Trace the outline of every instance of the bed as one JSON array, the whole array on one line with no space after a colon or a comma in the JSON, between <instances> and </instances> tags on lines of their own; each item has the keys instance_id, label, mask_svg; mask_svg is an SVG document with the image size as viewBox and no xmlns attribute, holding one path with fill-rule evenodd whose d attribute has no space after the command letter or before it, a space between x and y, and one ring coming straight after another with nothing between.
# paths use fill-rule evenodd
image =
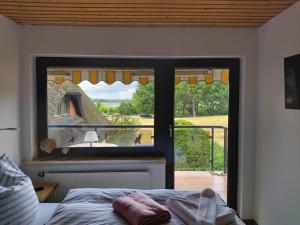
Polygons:
<instances>
[{"instance_id":1,"label":"bed","mask_svg":"<svg viewBox=\"0 0 300 225\"><path fill-rule=\"evenodd\" d=\"M65 199L57 206L51 219L45 225L123 225L127 225L127 222L112 209L112 200L118 197L127 195L137 190L131 189L104 189L86 188L82 189L71 189ZM181 191L161 189L157 189L153 190L138 190L139 191L151 197L156 201L165 206L166 200L170 197L178 197L196 201L200 196L200 192ZM185 225L175 214L171 213L172 218L170 223L167 225ZM229 225L246 225L236 216L236 222ZM225 205L225 203L217 193L217 204L221 205Z\"/></svg>"}]
</instances>

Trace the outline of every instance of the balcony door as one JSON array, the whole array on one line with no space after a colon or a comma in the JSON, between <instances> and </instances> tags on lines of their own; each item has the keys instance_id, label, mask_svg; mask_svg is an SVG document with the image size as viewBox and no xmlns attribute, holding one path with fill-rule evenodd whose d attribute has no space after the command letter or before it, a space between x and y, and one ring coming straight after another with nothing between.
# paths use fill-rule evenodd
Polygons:
<instances>
[{"instance_id":1,"label":"balcony door","mask_svg":"<svg viewBox=\"0 0 300 225\"><path fill-rule=\"evenodd\" d=\"M212 188L217 191L230 207L236 208L237 196L237 172L238 150L238 116L239 94L239 59L177 59L172 61L172 64L168 72L173 74L168 80L172 85L167 95L169 99L165 107L173 109L169 111L166 119L169 123L167 182L168 186L180 190L198 190L208 187Z\"/></svg>"},{"instance_id":2,"label":"balcony door","mask_svg":"<svg viewBox=\"0 0 300 225\"><path fill-rule=\"evenodd\" d=\"M211 188L220 194L224 201L227 201L227 185L228 121L229 97L229 68L200 68L175 68L174 109L174 132L173 136L174 140L175 176L175 183L174 188L180 190L198 190L206 188Z\"/></svg>"}]
</instances>

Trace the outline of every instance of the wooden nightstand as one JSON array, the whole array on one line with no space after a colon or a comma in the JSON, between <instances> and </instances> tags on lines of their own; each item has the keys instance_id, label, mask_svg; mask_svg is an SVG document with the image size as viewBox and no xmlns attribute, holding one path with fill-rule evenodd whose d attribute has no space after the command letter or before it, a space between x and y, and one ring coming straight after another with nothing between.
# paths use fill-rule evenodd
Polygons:
<instances>
[{"instance_id":1,"label":"wooden nightstand","mask_svg":"<svg viewBox=\"0 0 300 225\"><path fill-rule=\"evenodd\" d=\"M39 202L44 202L55 189L57 188L58 184L59 183L52 183L38 182L34 182L34 181L32 182L34 187L35 188L36 192ZM41 188L41 190L39 191L36 190L36 189Z\"/></svg>"}]
</instances>

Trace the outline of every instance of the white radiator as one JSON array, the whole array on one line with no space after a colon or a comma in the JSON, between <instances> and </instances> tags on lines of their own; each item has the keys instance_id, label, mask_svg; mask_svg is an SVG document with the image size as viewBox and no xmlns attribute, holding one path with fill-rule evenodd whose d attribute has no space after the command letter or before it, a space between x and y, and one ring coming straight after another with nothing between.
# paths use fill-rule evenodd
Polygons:
<instances>
[{"instance_id":1,"label":"white radiator","mask_svg":"<svg viewBox=\"0 0 300 225\"><path fill-rule=\"evenodd\" d=\"M151 187L150 173L147 171L121 171L119 172L71 172L73 173L65 172L48 172L44 174L44 182L53 182L58 183L58 188L49 196L48 201L51 202L61 202L64 198L69 190L75 188L127 188L146 189L150 189Z\"/></svg>"}]
</instances>

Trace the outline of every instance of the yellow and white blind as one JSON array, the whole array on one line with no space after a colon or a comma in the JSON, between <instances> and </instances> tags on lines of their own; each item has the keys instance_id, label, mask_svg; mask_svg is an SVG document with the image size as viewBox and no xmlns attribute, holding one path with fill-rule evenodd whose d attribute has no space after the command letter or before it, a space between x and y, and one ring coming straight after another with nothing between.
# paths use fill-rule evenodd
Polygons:
<instances>
[{"instance_id":1,"label":"yellow and white blind","mask_svg":"<svg viewBox=\"0 0 300 225\"><path fill-rule=\"evenodd\" d=\"M92 83L92 84L96 84L102 81L108 84L112 84L117 81L119 81L125 84L129 84L136 81L144 85L154 80L154 69L98 69L89 68L85 69L81 68L51 68L47 70L48 80L52 81L58 84L60 84L67 80L71 81L75 84L78 84L86 80ZM215 81L220 81L225 84L228 84L229 80L229 69L175 69L175 84L179 84L181 81L185 81L191 84L195 84L199 81L203 81L208 84L211 84Z\"/></svg>"}]
</instances>

